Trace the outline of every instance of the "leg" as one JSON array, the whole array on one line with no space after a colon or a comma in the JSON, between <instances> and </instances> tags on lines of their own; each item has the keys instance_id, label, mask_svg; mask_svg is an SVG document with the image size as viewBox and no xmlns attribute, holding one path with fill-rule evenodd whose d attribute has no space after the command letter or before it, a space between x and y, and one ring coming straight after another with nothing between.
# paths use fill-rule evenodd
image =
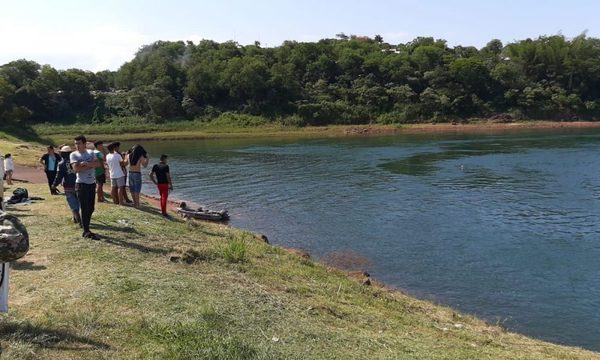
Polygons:
<instances>
[{"instance_id":1,"label":"leg","mask_svg":"<svg viewBox=\"0 0 600 360\"><path fill-rule=\"evenodd\" d=\"M98 202L102 202L106 201L104 199L103 187L103 183L99 182L98 184L97 182L97 187L96 191L97 195L97 200Z\"/></svg>"},{"instance_id":2,"label":"leg","mask_svg":"<svg viewBox=\"0 0 600 360\"><path fill-rule=\"evenodd\" d=\"M125 197L126 199L125 186L122 186L118 188L119 196L119 201L121 205L125 205L126 202Z\"/></svg>"},{"instance_id":3,"label":"leg","mask_svg":"<svg viewBox=\"0 0 600 360\"><path fill-rule=\"evenodd\" d=\"M81 220L84 234L89 232L89 228L92 214L93 210L93 204L94 200L92 187L92 197L90 202L89 190L90 188L88 184L77 184L77 196L79 200L81 211Z\"/></svg>"},{"instance_id":4,"label":"leg","mask_svg":"<svg viewBox=\"0 0 600 360\"><path fill-rule=\"evenodd\" d=\"M119 204L119 198L118 188L114 182L113 183L113 179L111 179L112 184L111 191L111 195L114 204Z\"/></svg>"},{"instance_id":5,"label":"leg","mask_svg":"<svg viewBox=\"0 0 600 360\"><path fill-rule=\"evenodd\" d=\"M140 207L140 193L137 193L131 192L132 197L134 204L135 209Z\"/></svg>"},{"instance_id":6,"label":"leg","mask_svg":"<svg viewBox=\"0 0 600 360\"><path fill-rule=\"evenodd\" d=\"M168 184L158 184L158 187L160 195L160 199L161 211L163 215L167 215L167 210L168 190Z\"/></svg>"},{"instance_id":7,"label":"leg","mask_svg":"<svg viewBox=\"0 0 600 360\"><path fill-rule=\"evenodd\" d=\"M75 223L79 224L80 227L82 227L81 219L80 212L79 214L80 208L79 201L75 192L73 191L66 191L65 189L65 194L68 205L71 210L73 215L73 219Z\"/></svg>"},{"instance_id":8,"label":"leg","mask_svg":"<svg viewBox=\"0 0 600 360\"><path fill-rule=\"evenodd\" d=\"M56 171L46 171L47 180L50 191L52 195L56 195L57 193L57 192L52 190L52 186L54 181L56 177Z\"/></svg>"},{"instance_id":9,"label":"leg","mask_svg":"<svg viewBox=\"0 0 600 360\"><path fill-rule=\"evenodd\" d=\"M140 204L140 195L142 183L141 173L137 172L130 172L128 175L129 187L132 197L134 203L134 207L139 208Z\"/></svg>"}]
</instances>

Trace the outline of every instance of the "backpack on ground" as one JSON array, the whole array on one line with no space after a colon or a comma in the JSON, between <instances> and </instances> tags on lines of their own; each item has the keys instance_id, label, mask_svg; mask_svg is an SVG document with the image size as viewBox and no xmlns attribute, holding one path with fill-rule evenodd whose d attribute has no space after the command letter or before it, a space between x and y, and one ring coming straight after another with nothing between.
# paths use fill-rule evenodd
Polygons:
<instances>
[{"instance_id":1,"label":"backpack on ground","mask_svg":"<svg viewBox=\"0 0 600 360\"><path fill-rule=\"evenodd\" d=\"M13 194L9 200L6 202L9 204L16 204L25 201L29 198L27 189L21 188L16 188L13 192Z\"/></svg>"}]
</instances>

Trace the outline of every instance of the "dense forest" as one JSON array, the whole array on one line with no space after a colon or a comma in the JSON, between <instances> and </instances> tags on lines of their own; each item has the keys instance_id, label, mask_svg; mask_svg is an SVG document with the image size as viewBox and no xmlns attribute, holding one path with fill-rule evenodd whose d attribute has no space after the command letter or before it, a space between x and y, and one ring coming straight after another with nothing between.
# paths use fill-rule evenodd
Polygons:
<instances>
[{"instance_id":1,"label":"dense forest","mask_svg":"<svg viewBox=\"0 0 600 360\"><path fill-rule=\"evenodd\" d=\"M310 43L287 41L277 47L262 47L259 42L246 46L231 42L219 43L205 39L199 43L159 41L141 48L132 60L124 64L116 71L91 72L77 69L60 70L23 59L0 65L0 117L2 121L34 123L105 122L131 117L151 122L162 122L183 119L213 119L225 113L259 115L266 119L296 126L302 125L466 121L472 118L569 120L600 120L600 40L582 35L571 39L558 35L523 40L505 45L500 40L492 40L483 48L457 46L451 47L443 40L421 37L405 44L391 45L380 36L370 37L348 36L342 33L331 39Z\"/></svg>"}]
</instances>

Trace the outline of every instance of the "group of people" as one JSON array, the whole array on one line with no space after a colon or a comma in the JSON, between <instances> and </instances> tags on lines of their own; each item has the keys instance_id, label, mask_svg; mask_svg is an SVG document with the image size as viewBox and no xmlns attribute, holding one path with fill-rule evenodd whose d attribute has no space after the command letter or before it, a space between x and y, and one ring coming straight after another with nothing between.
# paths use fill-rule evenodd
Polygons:
<instances>
[{"instance_id":1,"label":"group of people","mask_svg":"<svg viewBox=\"0 0 600 360\"><path fill-rule=\"evenodd\" d=\"M112 199L115 204L122 205L131 204L136 208L140 208L140 195L142 187L142 168L146 168L149 163L148 153L139 143L124 153L120 153L120 142L113 142L106 145L101 141L90 143L83 134L74 138L74 149L66 144L60 146L56 154L53 146L47 147L47 152L40 160L46 174L51 195L59 194L58 186L62 184L68 205L73 214L73 221L83 229L83 238L99 239L98 235L90 230L91 217L95 209L95 202L106 202L104 191L104 185L110 181ZM168 194L173 187L166 155L161 155L159 163L154 165L150 173L150 180L157 185L160 195L161 212L163 216L168 217L167 208ZM132 200L127 195L126 187L128 187Z\"/></svg>"}]
</instances>

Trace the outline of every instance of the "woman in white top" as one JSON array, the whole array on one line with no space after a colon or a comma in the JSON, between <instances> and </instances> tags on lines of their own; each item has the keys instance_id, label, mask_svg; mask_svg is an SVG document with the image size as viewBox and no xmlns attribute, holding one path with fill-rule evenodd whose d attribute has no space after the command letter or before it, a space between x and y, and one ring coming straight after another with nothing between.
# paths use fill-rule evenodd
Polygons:
<instances>
[{"instance_id":1,"label":"woman in white top","mask_svg":"<svg viewBox=\"0 0 600 360\"><path fill-rule=\"evenodd\" d=\"M14 168L14 163L11 154L6 154L4 160L4 167L7 184L8 185L13 185L12 180Z\"/></svg>"}]
</instances>

